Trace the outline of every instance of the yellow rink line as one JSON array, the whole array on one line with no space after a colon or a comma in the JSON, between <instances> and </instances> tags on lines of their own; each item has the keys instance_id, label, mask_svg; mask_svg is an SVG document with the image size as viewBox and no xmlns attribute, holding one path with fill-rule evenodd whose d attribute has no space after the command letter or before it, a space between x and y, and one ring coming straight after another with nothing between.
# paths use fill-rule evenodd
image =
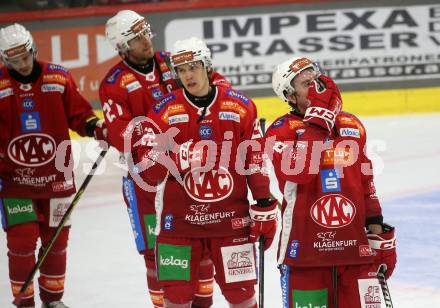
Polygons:
<instances>
[{"instance_id":1,"label":"yellow rink line","mask_svg":"<svg viewBox=\"0 0 440 308\"><path fill-rule=\"evenodd\" d=\"M368 91L346 91L342 93L343 101L343 109L356 115L368 115L372 116L379 115L421 113L440 112L440 87L435 87L431 88L421 88ZM277 97L262 97L253 99L257 106L258 115L267 119L268 123L274 122L273 120L289 111L288 105ZM102 119L102 111L96 110L97 115ZM78 134L70 132L73 138L78 138Z\"/></svg>"}]
</instances>

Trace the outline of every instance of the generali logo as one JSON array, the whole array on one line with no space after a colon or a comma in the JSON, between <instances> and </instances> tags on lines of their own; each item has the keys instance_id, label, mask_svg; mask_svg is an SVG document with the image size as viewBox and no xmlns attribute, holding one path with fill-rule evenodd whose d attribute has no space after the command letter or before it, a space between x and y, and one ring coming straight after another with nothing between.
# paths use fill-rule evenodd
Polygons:
<instances>
[{"instance_id":1,"label":"generali logo","mask_svg":"<svg viewBox=\"0 0 440 308\"><path fill-rule=\"evenodd\" d=\"M105 34L104 25L99 26L74 27L59 29L53 29L41 31L33 31L33 35L39 51L40 59L63 66L70 70L82 94L90 101L98 100L98 90L100 82L110 68L120 60L116 52L105 39Z\"/></svg>"}]
</instances>

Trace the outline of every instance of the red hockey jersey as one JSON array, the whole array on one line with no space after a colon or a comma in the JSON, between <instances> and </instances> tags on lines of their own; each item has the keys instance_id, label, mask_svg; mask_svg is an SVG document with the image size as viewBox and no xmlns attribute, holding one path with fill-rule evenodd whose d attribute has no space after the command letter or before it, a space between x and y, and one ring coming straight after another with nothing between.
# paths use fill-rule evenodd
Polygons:
<instances>
[{"instance_id":1,"label":"red hockey jersey","mask_svg":"<svg viewBox=\"0 0 440 308\"><path fill-rule=\"evenodd\" d=\"M375 193L370 160L365 155L366 134L362 123L354 116L348 113L342 112L337 117L333 132L329 137L323 132L321 140L314 138L325 148L313 157L310 142L307 151L307 158L303 164L304 168L299 168L294 172L283 170L286 164L282 162L282 155L289 156L293 165L300 164L301 158L297 151L303 147L303 140L310 129L302 122L302 118L291 113L277 119L267 131L266 140L275 139L273 162L280 189L283 194L282 215L283 221L278 253L278 263L296 266L327 266L370 263L372 259L372 252L368 244L365 231L365 225L381 220L381 208ZM317 163L313 167L313 158ZM291 141L291 146L285 146Z\"/></svg>"},{"instance_id":2,"label":"red hockey jersey","mask_svg":"<svg viewBox=\"0 0 440 308\"><path fill-rule=\"evenodd\" d=\"M108 73L101 83L99 93L105 119L108 129L108 142L119 151L125 153L131 152L131 147L136 141L135 139L129 144L130 148L124 150L124 139L130 130L129 125L130 121L135 118L141 116L146 116L152 105L157 104L164 95L179 88L169 67L165 60L170 54L159 50L154 57L154 67L152 72L148 74L144 74L135 70L122 61L115 65ZM212 77L213 82L228 86L229 84L222 76L214 71Z\"/></svg>"},{"instance_id":3,"label":"red hockey jersey","mask_svg":"<svg viewBox=\"0 0 440 308\"><path fill-rule=\"evenodd\" d=\"M204 112L202 107L195 106L186 96L183 90L177 90L166 96L158 103L153 106L149 116L160 128L163 133L170 128L178 128L178 133L174 139L177 144L182 144L191 140L195 142L206 140L214 141L221 149L222 153L227 153L230 144L230 155L221 159L229 158L229 163L214 167L211 171L202 172L200 178L195 179L191 170L182 175L182 184L174 177L169 175L160 186L163 190L159 193L156 202L156 208L161 236L180 237L218 237L239 235L248 233L250 223L248 193L248 184L254 199L269 198L269 178L261 172L262 136L258 128L256 107L249 98L237 91L226 87L216 86L214 99ZM245 146L245 141L254 140L260 147L246 152L247 155L237 156L238 146ZM145 144L154 144L157 135L150 130L145 139ZM146 177L154 178L158 175L151 170L145 171ZM147 147L138 151L142 154L152 149ZM238 166L244 167L249 173L245 174ZM225 133L231 135L224 140Z\"/></svg>"},{"instance_id":4,"label":"red hockey jersey","mask_svg":"<svg viewBox=\"0 0 440 308\"><path fill-rule=\"evenodd\" d=\"M69 128L85 137L86 121L95 116L89 103L81 96L71 75L64 67L50 63L40 62L42 71L39 77L34 83L22 84L12 78L5 67L0 69L0 151L4 157L0 159L0 197L43 198L65 197L75 192L75 187L73 179L73 163L68 164L71 154Z\"/></svg>"}]
</instances>

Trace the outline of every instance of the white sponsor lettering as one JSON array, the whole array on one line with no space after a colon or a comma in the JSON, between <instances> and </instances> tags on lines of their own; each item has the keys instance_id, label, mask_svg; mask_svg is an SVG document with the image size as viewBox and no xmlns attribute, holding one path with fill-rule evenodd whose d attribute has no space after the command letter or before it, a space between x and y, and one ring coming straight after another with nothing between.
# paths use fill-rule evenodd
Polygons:
<instances>
[{"instance_id":1,"label":"white sponsor lettering","mask_svg":"<svg viewBox=\"0 0 440 308\"><path fill-rule=\"evenodd\" d=\"M360 134L358 129L350 128L341 128L340 131L340 136L343 137L347 137L360 138Z\"/></svg>"},{"instance_id":2,"label":"white sponsor lettering","mask_svg":"<svg viewBox=\"0 0 440 308\"><path fill-rule=\"evenodd\" d=\"M5 89L0 91L0 98L2 98L10 96L14 94L13 91L13 89L11 88L7 88Z\"/></svg>"},{"instance_id":3,"label":"white sponsor lettering","mask_svg":"<svg viewBox=\"0 0 440 308\"><path fill-rule=\"evenodd\" d=\"M126 85L126 86L128 93L129 93L136 90L141 88L141 84L137 81L135 81L133 82Z\"/></svg>"},{"instance_id":4,"label":"white sponsor lettering","mask_svg":"<svg viewBox=\"0 0 440 308\"><path fill-rule=\"evenodd\" d=\"M41 87L41 91L44 92L57 92L64 93L65 87L63 85L57 84L43 84Z\"/></svg>"},{"instance_id":5,"label":"white sponsor lettering","mask_svg":"<svg viewBox=\"0 0 440 308\"><path fill-rule=\"evenodd\" d=\"M160 264L166 266L177 266L183 269L187 269L188 267L188 260L183 260L176 258L173 257L175 256L168 257L170 258L164 258L161 254L160 256Z\"/></svg>"},{"instance_id":6,"label":"white sponsor lettering","mask_svg":"<svg viewBox=\"0 0 440 308\"><path fill-rule=\"evenodd\" d=\"M231 120L240 123L240 115L234 112L219 112L219 119L222 120Z\"/></svg>"},{"instance_id":7,"label":"white sponsor lettering","mask_svg":"<svg viewBox=\"0 0 440 308\"><path fill-rule=\"evenodd\" d=\"M24 205L22 206L18 205L13 207L8 207L8 214L28 213L32 213L33 211L32 203L28 205Z\"/></svg>"},{"instance_id":8,"label":"white sponsor lettering","mask_svg":"<svg viewBox=\"0 0 440 308\"><path fill-rule=\"evenodd\" d=\"M187 114L179 114L181 115L176 115L168 117L168 124L170 125L180 123L184 123L189 122L189 115Z\"/></svg>"}]
</instances>

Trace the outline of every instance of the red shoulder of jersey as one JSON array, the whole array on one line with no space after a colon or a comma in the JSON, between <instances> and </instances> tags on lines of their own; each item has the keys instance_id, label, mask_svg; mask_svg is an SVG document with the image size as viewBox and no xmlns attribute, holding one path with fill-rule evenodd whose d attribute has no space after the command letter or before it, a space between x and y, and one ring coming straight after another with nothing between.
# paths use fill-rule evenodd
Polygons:
<instances>
[{"instance_id":1,"label":"red shoulder of jersey","mask_svg":"<svg viewBox=\"0 0 440 308\"><path fill-rule=\"evenodd\" d=\"M266 133L266 137L276 136L278 140L289 140L296 139L297 136L303 132L306 126L303 122L301 117L298 116L291 113L288 113L280 117L275 120L268 129Z\"/></svg>"},{"instance_id":2,"label":"red shoulder of jersey","mask_svg":"<svg viewBox=\"0 0 440 308\"><path fill-rule=\"evenodd\" d=\"M220 96L219 105L220 116L231 117L236 117L241 119L248 118L249 115L251 118L256 117L256 108L254 102L248 97L244 94L236 90L222 86L217 86L217 90L219 91L219 98Z\"/></svg>"},{"instance_id":3,"label":"red shoulder of jersey","mask_svg":"<svg viewBox=\"0 0 440 308\"><path fill-rule=\"evenodd\" d=\"M366 132L364 127L361 121L354 115L347 112L340 112L337 117L335 123L335 128L339 136L345 138L349 138L356 139L362 142L366 140Z\"/></svg>"},{"instance_id":4,"label":"red shoulder of jersey","mask_svg":"<svg viewBox=\"0 0 440 308\"><path fill-rule=\"evenodd\" d=\"M100 86L108 88L108 87L126 91L129 93L142 87L140 83L136 77L126 65L121 61L110 69L106 76L104 78Z\"/></svg>"}]
</instances>

